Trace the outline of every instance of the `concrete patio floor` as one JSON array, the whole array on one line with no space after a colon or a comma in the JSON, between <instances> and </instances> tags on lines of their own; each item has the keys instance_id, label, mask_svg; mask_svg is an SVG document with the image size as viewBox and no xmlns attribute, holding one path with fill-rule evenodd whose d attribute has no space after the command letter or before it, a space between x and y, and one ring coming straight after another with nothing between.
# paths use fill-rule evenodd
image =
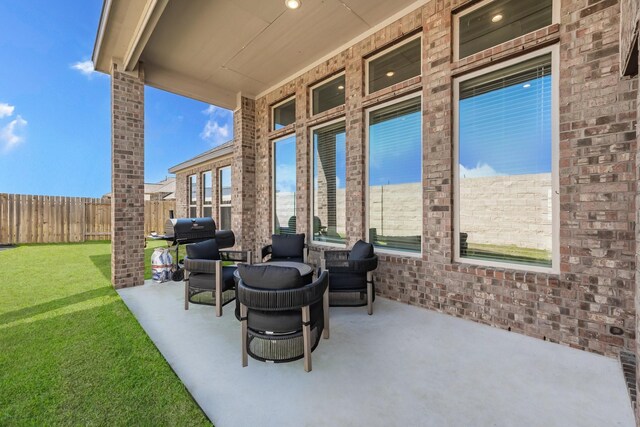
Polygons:
<instances>
[{"instance_id":1,"label":"concrete patio floor","mask_svg":"<svg viewBox=\"0 0 640 427\"><path fill-rule=\"evenodd\" d=\"M331 308L331 339L321 341L313 356L313 372L304 373L302 361L285 364L263 363L249 358L249 367L241 368L240 324L233 315L233 304L226 306L223 317L216 319L213 307L192 305L187 312L183 307L183 284L173 282L158 284L148 281L144 286L119 290L119 294L198 403L217 427L258 425L263 426L477 426L634 426L635 422L619 361L377 297L373 316L367 316L365 308Z\"/></svg>"}]
</instances>

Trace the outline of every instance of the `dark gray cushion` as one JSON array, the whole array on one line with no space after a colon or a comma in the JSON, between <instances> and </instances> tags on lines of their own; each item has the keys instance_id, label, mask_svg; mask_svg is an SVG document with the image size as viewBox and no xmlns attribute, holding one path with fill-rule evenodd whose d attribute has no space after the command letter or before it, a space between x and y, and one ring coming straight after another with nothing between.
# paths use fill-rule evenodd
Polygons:
<instances>
[{"instance_id":1,"label":"dark gray cushion","mask_svg":"<svg viewBox=\"0 0 640 427\"><path fill-rule=\"evenodd\" d=\"M217 243L215 239L210 239L202 242L190 244L186 246L187 254L189 258L194 259L220 260L220 255Z\"/></svg>"},{"instance_id":2,"label":"dark gray cushion","mask_svg":"<svg viewBox=\"0 0 640 427\"><path fill-rule=\"evenodd\" d=\"M299 272L296 268L265 265L254 265L240 264L238 268L240 276L245 284L252 288L269 290L286 289L292 289L302 287L305 283Z\"/></svg>"},{"instance_id":3,"label":"dark gray cushion","mask_svg":"<svg viewBox=\"0 0 640 427\"><path fill-rule=\"evenodd\" d=\"M272 235L272 257L281 259L292 258L302 258L303 256L305 240L305 234L293 234L289 235L286 234L282 235Z\"/></svg>"},{"instance_id":4,"label":"dark gray cushion","mask_svg":"<svg viewBox=\"0 0 640 427\"><path fill-rule=\"evenodd\" d=\"M189 284L191 288L214 291L215 287L215 274L198 273L190 274L189 280ZM235 285L233 274L236 269L236 266L222 266L222 291L233 289Z\"/></svg>"},{"instance_id":5,"label":"dark gray cushion","mask_svg":"<svg viewBox=\"0 0 640 427\"><path fill-rule=\"evenodd\" d=\"M302 329L302 323L301 310L292 310L273 312L269 312L257 310L249 310L247 318L248 327L253 330L262 332L266 331L278 333L283 333L299 331ZM311 325L314 325L323 316L323 311L322 302L310 306Z\"/></svg>"},{"instance_id":6,"label":"dark gray cushion","mask_svg":"<svg viewBox=\"0 0 640 427\"><path fill-rule=\"evenodd\" d=\"M340 273L330 272L330 291L344 291L351 290L356 291L366 290L367 286L366 277L366 273Z\"/></svg>"},{"instance_id":7,"label":"dark gray cushion","mask_svg":"<svg viewBox=\"0 0 640 427\"><path fill-rule=\"evenodd\" d=\"M360 260L367 259L373 257L374 253L374 249L372 244L365 242L362 240L358 240L354 245L350 252L348 259L353 260Z\"/></svg>"}]
</instances>

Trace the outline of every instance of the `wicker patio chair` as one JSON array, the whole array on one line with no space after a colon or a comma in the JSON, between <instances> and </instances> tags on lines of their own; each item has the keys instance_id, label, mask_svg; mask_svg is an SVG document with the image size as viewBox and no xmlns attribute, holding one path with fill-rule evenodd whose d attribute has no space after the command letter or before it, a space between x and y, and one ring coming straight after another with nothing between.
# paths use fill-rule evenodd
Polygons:
<instances>
[{"instance_id":1,"label":"wicker patio chair","mask_svg":"<svg viewBox=\"0 0 640 427\"><path fill-rule=\"evenodd\" d=\"M307 284L296 268L267 265L241 265L237 267L241 278L237 287L237 297L240 303L240 317L242 328L242 366L248 366L248 355L257 360L279 363L293 361L304 357L304 368L307 372L312 370L311 353L318 345L322 335L329 338L329 324L328 273L324 271L320 273L318 279Z\"/></svg>"},{"instance_id":2,"label":"wicker patio chair","mask_svg":"<svg viewBox=\"0 0 640 427\"><path fill-rule=\"evenodd\" d=\"M330 284L329 289L331 306L367 306L368 315L373 314L373 302L375 298L375 288L372 272L377 268L378 258L374 251L373 245L360 240L355 244L351 250L332 250L324 252L323 267L329 271L330 277Z\"/></svg>"},{"instance_id":3,"label":"wicker patio chair","mask_svg":"<svg viewBox=\"0 0 640 427\"><path fill-rule=\"evenodd\" d=\"M184 260L185 278L185 310L189 309L189 303L210 305L215 306L216 316L220 317L222 313L222 307L235 299L235 285L233 274L237 267L229 264L240 263L251 263L251 251L219 250L215 238L198 243L187 245L187 256Z\"/></svg>"},{"instance_id":4,"label":"wicker patio chair","mask_svg":"<svg viewBox=\"0 0 640 427\"><path fill-rule=\"evenodd\" d=\"M263 262L274 261L286 261L306 263L308 255L308 247L305 242L305 233L300 234L288 234L272 235L272 244L263 247L261 251L261 258Z\"/></svg>"}]
</instances>

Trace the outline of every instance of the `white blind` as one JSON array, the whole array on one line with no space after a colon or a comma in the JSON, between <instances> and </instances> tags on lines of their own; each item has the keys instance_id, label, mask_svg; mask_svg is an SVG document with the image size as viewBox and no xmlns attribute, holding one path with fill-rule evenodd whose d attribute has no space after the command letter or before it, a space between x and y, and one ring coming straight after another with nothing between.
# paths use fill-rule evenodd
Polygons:
<instances>
[{"instance_id":1,"label":"white blind","mask_svg":"<svg viewBox=\"0 0 640 427\"><path fill-rule=\"evenodd\" d=\"M552 255L552 139L551 112L552 98L551 53L459 83L459 180L460 256L464 257L521 264L550 266Z\"/></svg>"}]
</instances>

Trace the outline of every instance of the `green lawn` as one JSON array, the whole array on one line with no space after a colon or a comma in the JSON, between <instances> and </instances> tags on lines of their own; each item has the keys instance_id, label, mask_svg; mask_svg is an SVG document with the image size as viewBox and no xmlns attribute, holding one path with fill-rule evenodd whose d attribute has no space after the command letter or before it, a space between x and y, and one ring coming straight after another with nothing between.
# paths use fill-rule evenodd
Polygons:
<instances>
[{"instance_id":1,"label":"green lawn","mask_svg":"<svg viewBox=\"0 0 640 427\"><path fill-rule=\"evenodd\" d=\"M529 248L524 248L513 245L497 245L485 244L469 243L466 255L471 258L486 259L493 260L498 259L506 261L523 262L527 262L533 264L539 264L545 266L551 264L551 256L549 251Z\"/></svg>"},{"instance_id":2,"label":"green lawn","mask_svg":"<svg viewBox=\"0 0 640 427\"><path fill-rule=\"evenodd\" d=\"M0 252L0 425L211 425L110 284L110 246L108 242L92 242L81 244L26 245ZM164 244L154 241L147 250L147 265L152 248ZM150 277L150 269L146 268L146 277Z\"/></svg>"}]
</instances>

